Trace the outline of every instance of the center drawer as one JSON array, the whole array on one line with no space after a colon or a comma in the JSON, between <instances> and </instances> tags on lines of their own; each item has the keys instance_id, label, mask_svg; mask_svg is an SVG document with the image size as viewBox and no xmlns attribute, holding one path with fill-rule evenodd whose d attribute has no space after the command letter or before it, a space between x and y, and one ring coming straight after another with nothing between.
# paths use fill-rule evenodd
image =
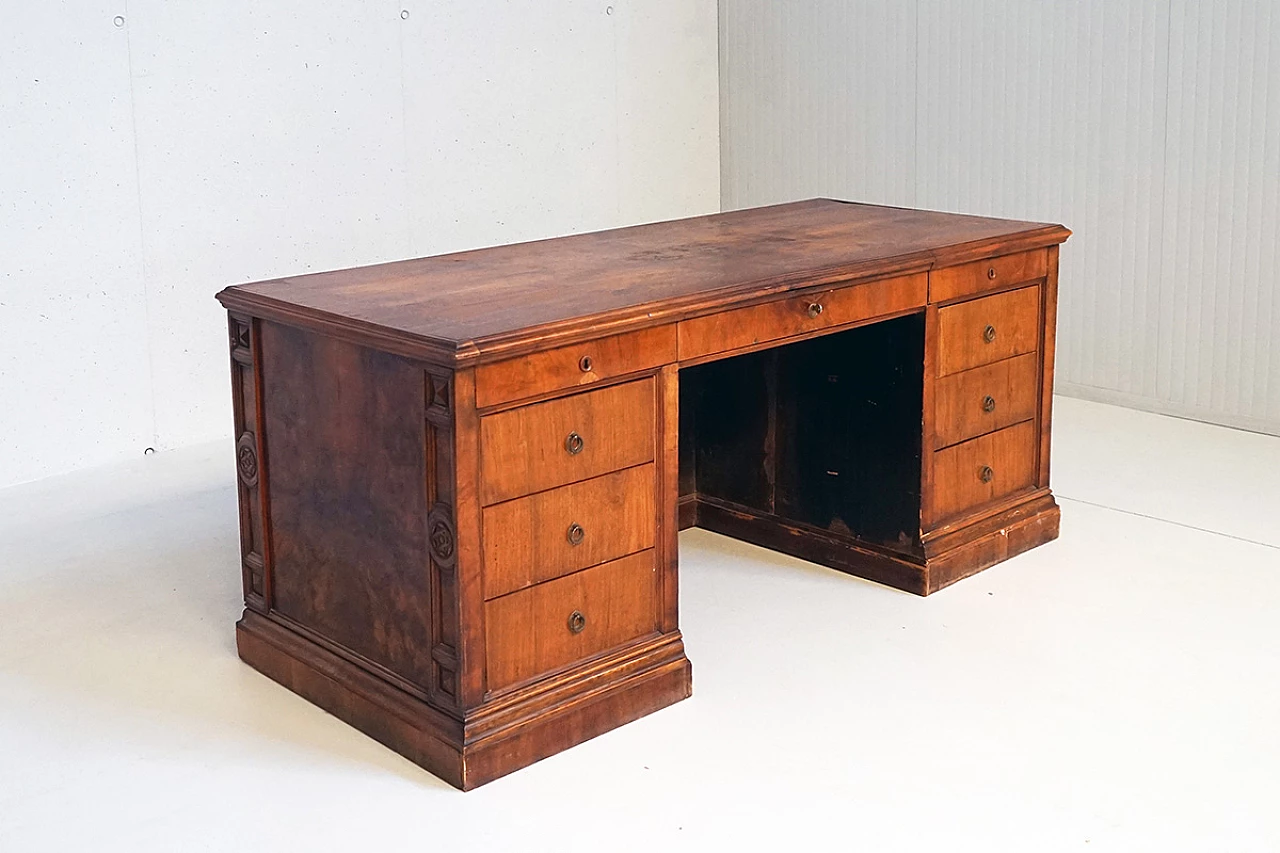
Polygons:
<instances>
[{"instance_id":1,"label":"center drawer","mask_svg":"<svg viewBox=\"0 0 1280 853\"><path fill-rule=\"evenodd\" d=\"M488 505L652 461L654 457L655 407L655 381L650 378L484 416L480 420L481 504Z\"/></svg>"},{"instance_id":2,"label":"center drawer","mask_svg":"<svg viewBox=\"0 0 1280 853\"><path fill-rule=\"evenodd\" d=\"M779 340L921 308L927 301L928 278L925 272L841 286L822 291L814 291L758 305L681 321L678 327L678 353L682 361L751 346L768 341Z\"/></svg>"},{"instance_id":3,"label":"center drawer","mask_svg":"<svg viewBox=\"0 0 1280 853\"><path fill-rule=\"evenodd\" d=\"M653 550L648 550L491 600L485 604L487 683L489 691L502 689L618 646L657 630L657 576Z\"/></svg>"}]
</instances>

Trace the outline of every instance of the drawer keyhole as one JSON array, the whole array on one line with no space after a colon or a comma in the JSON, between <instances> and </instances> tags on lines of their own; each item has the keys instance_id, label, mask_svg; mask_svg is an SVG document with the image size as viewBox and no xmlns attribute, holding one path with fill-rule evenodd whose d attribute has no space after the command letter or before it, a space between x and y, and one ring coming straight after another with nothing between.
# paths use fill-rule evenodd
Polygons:
<instances>
[{"instance_id":1,"label":"drawer keyhole","mask_svg":"<svg viewBox=\"0 0 1280 853\"><path fill-rule=\"evenodd\" d=\"M567 437L565 441L565 449L571 455L577 455L584 449L584 441L580 434L576 432L571 432Z\"/></svg>"},{"instance_id":2,"label":"drawer keyhole","mask_svg":"<svg viewBox=\"0 0 1280 853\"><path fill-rule=\"evenodd\" d=\"M994 267L990 267L987 272L987 277L991 280L995 280L997 276L997 272Z\"/></svg>"},{"instance_id":3,"label":"drawer keyhole","mask_svg":"<svg viewBox=\"0 0 1280 853\"><path fill-rule=\"evenodd\" d=\"M989 413L993 412L996 407L996 402L993 396L987 395L982 399L982 408L984 412Z\"/></svg>"},{"instance_id":4,"label":"drawer keyhole","mask_svg":"<svg viewBox=\"0 0 1280 853\"><path fill-rule=\"evenodd\" d=\"M996 328L992 325L988 325L984 328L983 335L983 340L988 344L993 342L996 337Z\"/></svg>"},{"instance_id":5,"label":"drawer keyhole","mask_svg":"<svg viewBox=\"0 0 1280 853\"><path fill-rule=\"evenodd\" d=\"M824 306L819 302L809 303L807 310L808 316L811 318L816 318L824 312Z\"/></svg>"},{"instance_id":6,"label":"drawer keyhole","mask_svg":"<svg viewBox=\"0 0 1280 853\"><path fill-rule=\"evenodd\" d=\"M593 367L593 360L589 355L585 355L580 358L579 364L580 370L585 373L591 371Z\"/></svg>"},{"instance_id":7,"label":"drawer keyhole","mask_svg":"<svg viewBox=\"0 0 1280 853\"><path fill-rule=\"evenodd\" d=\"M993 480L994 474L993 469L989 466L983 465L979 472L979 479L984 483L989 483Z\"/></svg>"},{"instance_id":8,"label":"drawer keyhole","mask_svg":"<svg viewBox=\"0 0 1280 853\"><path fill-rule=\"evenodd\" d=\"M567 530L567 539L570 544L575 546L580 544L584 540L585 534L584 528L576 523L572 523Z\"/></svg>"},{"instance_id":9,"label":"drawer keyhole","mask_svg":"<svg viewBox=\"0 0 1280 853\"><path fill-rule=\"evenodd\" d=\"M586 618L580 611L574 610L568 618L568 627L571 633L578 634L584 630L586 625Z\"/></svg>"}]
</instances>

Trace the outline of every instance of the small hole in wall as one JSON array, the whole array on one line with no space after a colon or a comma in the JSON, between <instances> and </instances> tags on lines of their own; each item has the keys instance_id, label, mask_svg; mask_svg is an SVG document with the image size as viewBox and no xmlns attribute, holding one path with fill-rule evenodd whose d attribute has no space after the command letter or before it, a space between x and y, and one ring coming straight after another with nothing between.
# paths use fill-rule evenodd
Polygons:
<instances>
[{"instance_id":1,"label":"small hole in wall","mask_svg":"<svg viewBox=\"0 0 1280 853\"><path fill-rule=\"evenodd\" d=\"M606 9L606 14L608 15L612 15L614 11L614 7L609 5Z\"/></svg>"},{"instance_id":2,"label":"small hole in wall","mask_svg":"<svg viewBox=\"0 0 1280 853\"><path fill-rule=\"evenodd\" d=\"M119 28L123 27L125 23L125 18L118 15L114 17L113 22L116 27Z\"/></svg>"},{"instance_id":3,"label":"small hole in wall","mask_svg":"<svg viewBox=\"0 0 1280 853\"><path fill-rule=\"evenodd\" d=\"M401 11L400 16L403 20L409 19L410 15L410 11L406 9Z\"/></svg>"},{"instance_id":4,"label":"small hole in wall","mask_svg":"<svg viewBox=\"0 0 1280 853\"><path fill-rule=\"evenodd\" d=\"M148 456L155 455L156 451L154 447L147 447L144 451L144 455Z\"/></svg>"}]
</instances>

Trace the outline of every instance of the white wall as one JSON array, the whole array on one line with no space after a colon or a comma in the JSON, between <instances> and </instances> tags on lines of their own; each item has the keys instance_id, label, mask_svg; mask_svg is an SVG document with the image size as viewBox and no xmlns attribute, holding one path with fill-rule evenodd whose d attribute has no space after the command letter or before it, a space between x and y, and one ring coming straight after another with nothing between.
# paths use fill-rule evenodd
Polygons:
<instances>
[{"instance_id":1,"label":"white wall","mask_svg":"<svg viewBox=\"0 0 1280 853\"><path fill-rule=\"evenodd\" d=\"M225 321L212 295L227 284L715 211L719 205L715 0L562 0L532 4L491 0L329 0L225 0L213 4L156 0L43 0L35 3L6 2L0 20L0 398L0 486L228 434L231 426Z\"/></svg>"},{"instance_id":2,"label":"white wall","mask_svg":"<svg viewBox=\"0 0 1280 853\"><path fill-rule=\"evenodd\" d=\"M720 0L722 191L726 209L818 195L1057 222L1076 230L1062 253L1057 388L1063 392L1280 434L1280 5L1270 0L890 0Z\"/></svg>"}]
</instances>

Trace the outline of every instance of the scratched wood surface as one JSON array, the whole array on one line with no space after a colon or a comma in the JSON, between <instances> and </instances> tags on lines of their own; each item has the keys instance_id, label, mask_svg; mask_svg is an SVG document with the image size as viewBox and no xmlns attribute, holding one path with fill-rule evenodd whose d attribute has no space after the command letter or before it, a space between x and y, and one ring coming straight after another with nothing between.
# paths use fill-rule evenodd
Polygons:
<instances>
[{"instance_id":1,"label":"scratched wood surface","mask_svg":"<svg viewBox=\"0 0 1280 853\"><path fill-rule=\"evenodd\" d=\"M818 282L827 275L857 277L958 263L997 252L1034 248L1062 241L1069 232L1062 226L885 207L818 199L793 203L345 270L290 277L228 288L220 296L224 304L261 314L311 318L344 318L352 326L455 350L491 342L532 337L575 321L631 320L715 307L715 296L733 297L741 292L757 298L771 286Z\"/></svg>"}]
</instances>

